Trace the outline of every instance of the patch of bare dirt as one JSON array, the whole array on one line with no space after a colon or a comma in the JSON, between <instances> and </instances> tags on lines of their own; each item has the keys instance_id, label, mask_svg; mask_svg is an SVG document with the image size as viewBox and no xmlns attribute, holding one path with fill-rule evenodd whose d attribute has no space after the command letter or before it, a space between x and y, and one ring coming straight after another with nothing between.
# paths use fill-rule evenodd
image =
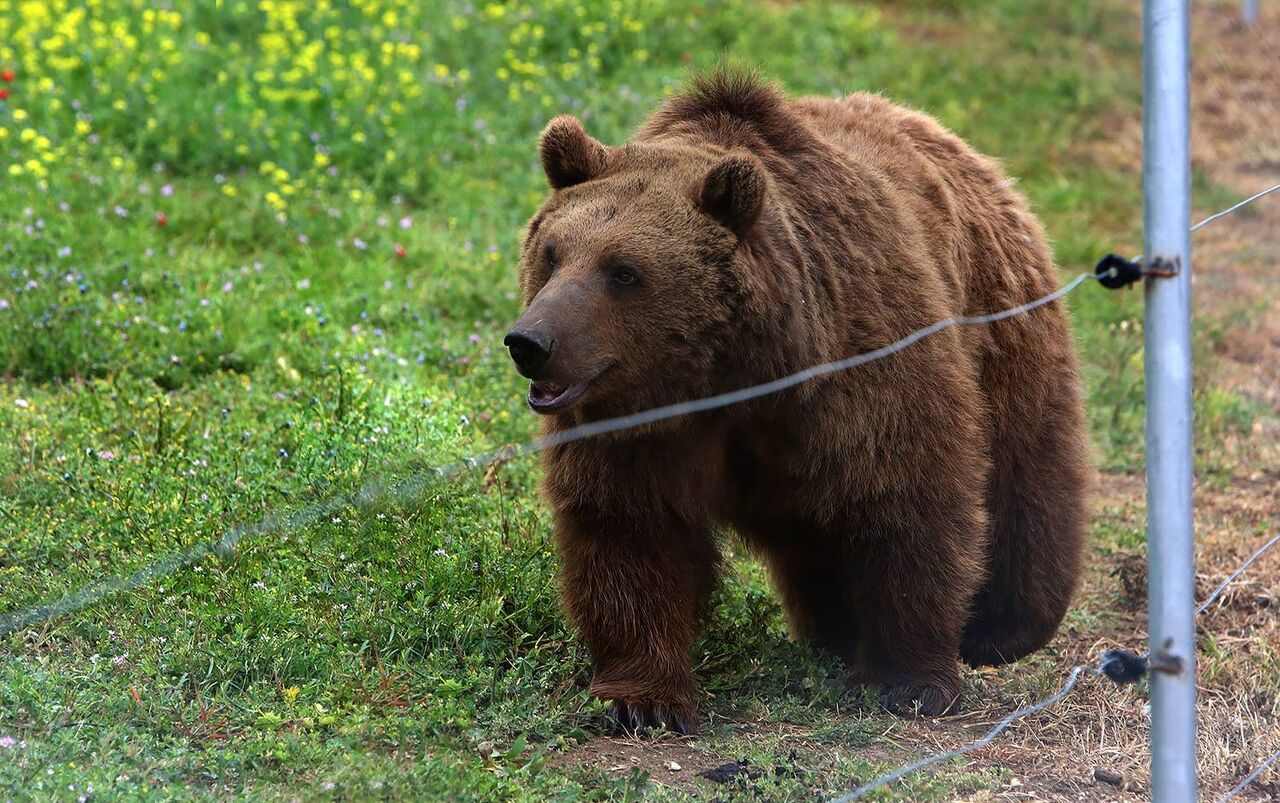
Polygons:
<instances>
[{"instance_id":1,"label":"patch of bare dirt","mask_svg":"<svg viewBox=\"0 0 1280 803\"><path fill-rule=\"evenodd\" d=\"M693 739L666 737L650 740L602 737L593 739L559 755L550 764L554 767L575 767L590 768L607 773L627 777L637 770L647 773L652 780L664 785L690 791L697 789L697 776L730 763L734 760L716 756L698 747Z\"/></svg>"}]
</instances>

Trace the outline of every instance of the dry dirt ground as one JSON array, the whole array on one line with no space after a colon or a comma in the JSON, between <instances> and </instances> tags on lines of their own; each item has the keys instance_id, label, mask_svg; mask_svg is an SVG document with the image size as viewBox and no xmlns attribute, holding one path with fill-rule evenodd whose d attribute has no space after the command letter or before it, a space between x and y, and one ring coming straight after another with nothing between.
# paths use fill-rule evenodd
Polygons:
<instances>
[{"instance_id":1,"label":"dry dirt ground","mask_svg":"<svg viewBox=\"0 0 1280 803\"><path fill-rule=\"evenodd\" d=\"M1251 431L1226 436L1222 453L1201 457L1214 468L1200 477L1196 494L1197 559L1200 599L1280 528L1280 303L1280 197L1278 193L1197 233L1194 242L1196 316L1222 328L1196 380L1244 396L1255 412ZM1280 746L1280 547L1256 565L1200 618L1200 772L1203 799L1214 801ZM1149 800L1149 717L1144 696L1100 678L1086 676L1077 692L1056 706L1017 723L994 744L969 755L970 766L1007 768L1014 775L1004 788L971 793L965 800ZM1193 13L1193 160L1214 183L1244 197L1280 181L1280 4L1263 2L1260 24L1248 30L1241 24L1237 2L1196 3ZM1079 599L1085 615L1074 618L1056 642L1056 670L1036 670L1047 678L1064 678L1072 664L1095 664L1101 652L1113 648L1142 649L1145 642L1145 564L1138 548L1095 555ZM857 748L869 758L903 762L976 739L1013 707L1050 691L1031 686L1017 701L1002 692L1018 670L1005 669L975 674L964 714L939 720L895 720L875 746ZM689 740L596 739L558 758L557 764L586 765L615 774L645 769L656 782L690 791L708 788L694 776L732 761ZM1140 475L1105 475L1100 483L1095 526L1141 532L1144 526L1144 481ZM1139 176L1141 121L1136 116L1115 126L1115 137L1089 155ZM836 749L807 739L804 727L743 724L741 735L787 745L810 755ZM1242 792L1236 800L1280 800L1280 771L1273 768ZM1197 218L1215 210L1197 207Z\"/></svg>"}]
</instances>

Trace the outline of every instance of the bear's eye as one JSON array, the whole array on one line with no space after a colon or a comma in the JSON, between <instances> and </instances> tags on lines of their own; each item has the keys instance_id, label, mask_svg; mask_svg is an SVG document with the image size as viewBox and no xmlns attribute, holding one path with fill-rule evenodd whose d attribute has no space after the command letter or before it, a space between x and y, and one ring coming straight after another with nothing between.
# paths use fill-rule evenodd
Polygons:
<instances>
[{"instance_id":1,"label":"bear's eye","mask_svg":"<svg viewBox=\"0 0 1280 803\"><path fill-rule=\"evenodd\" d=\"M548 239L545 243L542 249L544 262L548 270L554 270L557 264L556 244L554 239Z\"/></svg>"},{"instance_id":2,"label":"bear's eye","mask_svg":"<svg viewBox=\"0 0 1280 803\"><path fill-rule=\"evenodd\" d=\"M638 277L635 271L630 265L623 264L612 266L609 272L609 283L615 286L624 287L633 285L638 281Z\"/></svg>"}]
</instances>

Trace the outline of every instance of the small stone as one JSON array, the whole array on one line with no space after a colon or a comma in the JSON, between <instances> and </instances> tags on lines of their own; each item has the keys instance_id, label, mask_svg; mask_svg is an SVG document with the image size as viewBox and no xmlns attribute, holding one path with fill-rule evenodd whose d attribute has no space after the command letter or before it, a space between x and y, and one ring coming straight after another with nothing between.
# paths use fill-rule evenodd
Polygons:
<instances>
[{"instance_id":1,"label":"small stone","mask_svg":"<svg viewBox=\"0 0 1280 803\"><path fill-rule=\"evenodd\" d=\"M1124 779L1121 774L1108 770L1099 767L1094 769L1094 776L1095 780L1117 787L1124 787Z\"/></svg>"},{"instance_id":2,"label":"small stone","mask_svg":"<svg viewBox=\"0 0 1280 803\"><path fill-rule=\"evenodd\" d=\"M672 772L677 772L681 771L682 767L680 764L674 761L667 762L667 768Z\"/></svg>"}]
</instances>

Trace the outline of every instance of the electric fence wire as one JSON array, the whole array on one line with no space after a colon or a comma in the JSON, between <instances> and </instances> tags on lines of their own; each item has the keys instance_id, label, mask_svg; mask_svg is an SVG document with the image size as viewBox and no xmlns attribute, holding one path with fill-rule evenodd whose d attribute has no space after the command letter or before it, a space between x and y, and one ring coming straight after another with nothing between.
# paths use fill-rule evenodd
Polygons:
<instances>
[{"instance_id":1,"label":"electric fence wire","mask_svg":"<svg viewBox=\"0 0 1280 803\"><path fill-rule=\"evenodd\" d=\"M1224 803L1234 797L1260 776L1264 771L1278 760L1280 760L1280 751L1277 751L1264 761L1257 767L1245 778L1218 799L1218 803Z\"/></svg>"},{"instance_id":2,"label":"electric fence wire","mask_svg":"<svg viewBox=\"0 0 1280 803\"><path fill-rule=\"evenodd\" d=\"M1022 305L986 315L951 317L931 324L881 348L838 361L812 367L774 381L702 399L678 403L638 413L572 427L529 442L473 455L392 484L388 496L400 500L422 490L430 482L445 479L500 458L517 458L577 440L722 407L772 394L824 375L853 368L883 358L952 326L982 325L1023 314L1054 301L1076 290L1084 281L1100 278L1086 272L1056 291ZM270 515L254 523L232 527L219 538L164 557L132 573L102 580L79 590L29 608L0 615L0 636L64 615L70 614L113 594L142 586L212 554L229 554L243 539L274 533L288 533L313 524L326 515L350 505L362 508L383 498L386 482L376 480L365 483L357 493L331 498L287 513ZM1191 227L1193 232L1279 189L1280 183L1208 217Z\"/></svg>"},{"instance_id":3,"label":"electric fence wire","mask_svg":"<svg viewBox=\"0 0 1280 803\"><path fill-rule=\"evenodd\" d=\"M824 375L851 369L887 357L951 326L981 325L1023 314L1050 303L1074 291L1086 281L1097 278L1091 273L1083 273L1056 291L1019 306L986 315L949 317L916 331L886 346L838 361L818 365L766 383L700 399L672 404L628 415L582 424L521 444L490 450L426 471L389 485L379 480L369 481L356 494L339 496L281 515L270 515L254 523L231 528L215 541L203 542L132 573L104 580L50 602L0 616L0 636L76 611L107 596L145 584L211 554L229 554L243 539L273 533L284 534L305 527L346 506L364 508L374 503L413 498L432 482L448 478L498 459L513 459L579 440L724 407L772 394Z\"/></svg>"}]
</instances>

